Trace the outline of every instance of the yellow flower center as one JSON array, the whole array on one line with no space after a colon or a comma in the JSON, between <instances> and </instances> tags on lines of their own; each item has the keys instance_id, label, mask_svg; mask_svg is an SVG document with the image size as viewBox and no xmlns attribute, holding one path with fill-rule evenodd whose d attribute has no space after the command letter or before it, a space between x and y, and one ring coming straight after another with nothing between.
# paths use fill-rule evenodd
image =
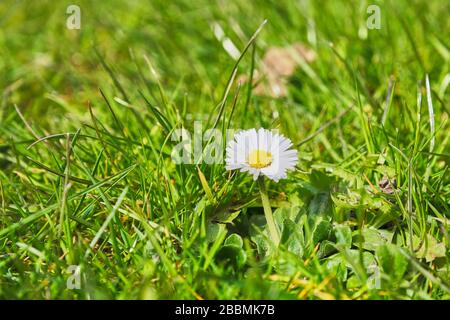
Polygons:
<instances>
[{"instance_id":1,"label":"yellow flower center","mask_svg":"<svg viewBox=\"0 0 450 320\"><path fill-rule=\"evenodd\" d=\"M252 167L258 169L267 167L271 164L273 159L271 153L263 150L256 149L256 150L251 151L248 155L247 159L247 163Z\"/></svg>"}]
</instances>

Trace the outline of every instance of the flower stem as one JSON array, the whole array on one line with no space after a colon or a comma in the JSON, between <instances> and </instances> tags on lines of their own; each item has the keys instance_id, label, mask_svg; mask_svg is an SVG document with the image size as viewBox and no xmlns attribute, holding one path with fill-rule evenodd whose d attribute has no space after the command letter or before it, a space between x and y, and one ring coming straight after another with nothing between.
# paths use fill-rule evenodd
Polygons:
<instances>
[{"instance_id":1,"label":"flower stem","mask_svg":"<svg viewBox=\"0 0 450 320\"><path fill-rule=\"evenodd\" d=\"M265 185L263 176L260 176L258 179L262 203L264 210L265 216L267 223L270 235L271 238L275 245L278 246L280 242L280 238L279 233L275 224L271 208L267 191Z\"/></svg>"}]
</instances>

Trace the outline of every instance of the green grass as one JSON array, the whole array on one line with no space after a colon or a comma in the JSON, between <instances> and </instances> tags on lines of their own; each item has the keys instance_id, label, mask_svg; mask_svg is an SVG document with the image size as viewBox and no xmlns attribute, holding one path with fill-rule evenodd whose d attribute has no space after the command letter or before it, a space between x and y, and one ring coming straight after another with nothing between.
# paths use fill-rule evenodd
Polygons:
<instances>
[{"instance_id":1,"label":"green grass","mask_svg":"<svg viewBox=\"0 0 450 320\"><path fill-rule=\"evenodd\" d=\"M381 30L366 30L366 1L168 1L77 1L81 9L81 30L66 29L66 2L9 0L0 2L0 221L0 298L61 299L402 299L450 299L449 239L450 203L448 88L450 69L448 4L443 1L374 1L381 9ZM175 165L170 156L176 143L169 138L173 130L182 126L192 131L194 120L203 120L203 129L264 127L278 129L296 144L300 159L297 169L285 180L267 185L277 225L283 230L280 248L275 249L268 237L258 187L248 174L227 172L222 164ZM266 49L273 46L286 46L299 41L316 51L316 61L301 64L289 81L288 96L276 99L254 95L246 83L239 88L233 75L248 74L259 65ZM231 58L211 29L217 22L240 51L249 46L239 63ZM81 289L67 289L70 264L81 267ZM384 176L397 181L392 193L384 192L378 185ZM266 18L267 22L253 42L249 40Z\"/></svg>"}]
</instances>

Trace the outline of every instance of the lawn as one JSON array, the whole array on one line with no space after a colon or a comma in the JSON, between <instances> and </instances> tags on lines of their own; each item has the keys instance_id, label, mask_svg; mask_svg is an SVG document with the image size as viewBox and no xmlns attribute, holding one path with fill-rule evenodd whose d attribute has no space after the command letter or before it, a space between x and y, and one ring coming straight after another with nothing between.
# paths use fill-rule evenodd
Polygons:
<instances>
[{"instance_id":1,"label":"lawn","mask_svg":"<svg viewBox=\"0 0 450 320\"><path fill-rule=\"evenodd\" d=\"M230 1L182 0L40 1L4 0L0 4L0 299L450 299L450 152L449 101L450 67L450 2L436 0L420 1ZM226 169L226 146L237 132L254 128L273 130L291 140L299 155L295 168L277 182L267 178L255 180L249 173Z\"/></svg>"}]
</instances>

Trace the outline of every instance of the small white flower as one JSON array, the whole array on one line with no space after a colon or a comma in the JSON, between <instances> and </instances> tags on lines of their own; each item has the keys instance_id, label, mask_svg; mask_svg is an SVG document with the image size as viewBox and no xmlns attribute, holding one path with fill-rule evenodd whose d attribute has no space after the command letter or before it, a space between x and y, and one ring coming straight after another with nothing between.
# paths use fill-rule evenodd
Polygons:
<instances>
[{"instance_id":1,"label":"small white flower","mask_svg":"<svg viewBox=\"0 0 450 320\"><path fill-rule=\"evenodd\" d=\"M264 175L277 182L281 179L287 176L286 171L294 169L298 159L296 149L289 149L292 145L291 141L283 136L272 132L261 127L259 130L253 129L242 131L236 134L233 140L230 141L226 149L226 169L231 170L240 169L241 172L248 172L253 175L255 181L259 175Z\"/></svg>"}]
</instances>

